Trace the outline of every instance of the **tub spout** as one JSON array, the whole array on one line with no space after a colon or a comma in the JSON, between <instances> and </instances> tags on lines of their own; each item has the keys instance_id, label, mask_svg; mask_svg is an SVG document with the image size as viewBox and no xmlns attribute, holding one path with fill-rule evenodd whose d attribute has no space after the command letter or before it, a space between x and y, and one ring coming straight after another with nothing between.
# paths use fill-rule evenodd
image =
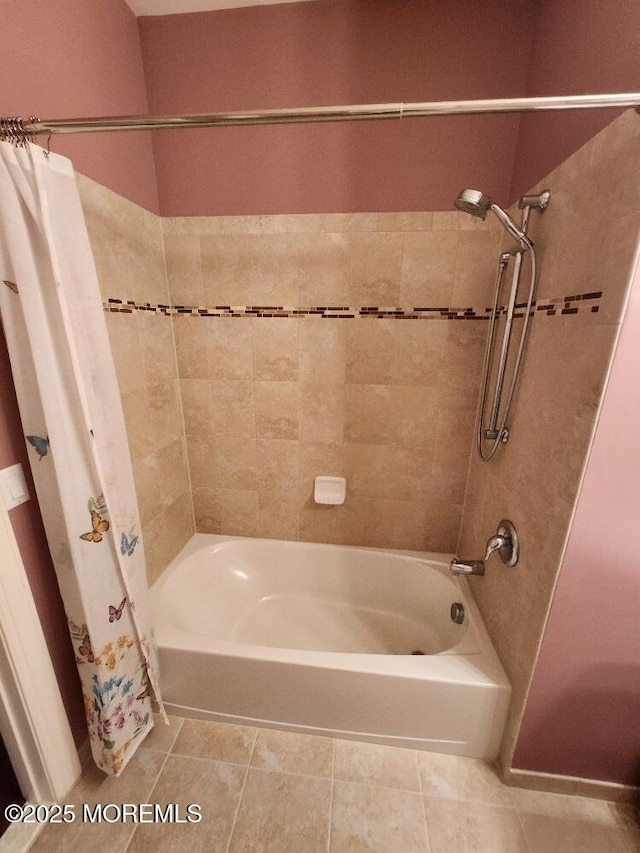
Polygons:
<instances>
[{"instance_id":1,"label":"tub spout","mask_svg":"<svg viewBox=\"0 0 640 853\"><path fill-rule=\"evenodd\" d=\"M465 560L453 559L450 564L450 572L454 575L464 575L483 576L485 573L485 566L483 560Z\"/></svg>"}]
</instances>

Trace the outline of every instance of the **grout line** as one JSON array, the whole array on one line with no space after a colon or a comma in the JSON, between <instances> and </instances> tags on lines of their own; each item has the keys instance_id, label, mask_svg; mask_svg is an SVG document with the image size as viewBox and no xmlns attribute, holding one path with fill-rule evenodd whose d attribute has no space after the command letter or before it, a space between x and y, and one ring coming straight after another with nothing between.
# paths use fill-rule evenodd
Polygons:
<instances>
[{"instance_id":1,"label":"grout line","mask_svg":"<svg viewBox=\"0 0 640 853\"><path fill-rule=\"evenodd\" d=\"M413 750L410 751L414 753L415 766L418 782L418 792L423 796L422 783L420 769L419 757L417 751Z\"/></svg>"},{"instance_id":2,"label":"grout line","mask_svg":"<svg viewBox=\"0 0 640 853\"><path fill-rule=\"evenodd\" d=\"M330 777L317 775L307 774L286 770L275 770L268 767L260 767L253 765L239 765L233 762L226 761L222 761L222 763L233 764L236 766L250 766L253 771L267 773L276 773L282 775L292 776L305 779L310 779L326 781L330 781ZM221 759L197 759L200 760L221 762ZM194 756L182 756L188 758L194 758ZM267 730L271 732L275 730Z\"/></svg>"},{"instance_id":3,"label":"grout line","mask_svg":"<svg viewBox=\"0 0 640 853\"><path fill-rule=\"evenodd\" d=\"M129 849L131 845L138 828L138 824L133 824L133 830L127 841L125 846L123 849L123 853L126 853Z\"/></svg>"},{"instance_id":4,"label":"grout line","mask_svg":"<svg viewBox=\"0 0 640 853\"><path fill-rule=\"evenodd\" d=\"M368 783L369 782L361 782L356 780L337 778L335 781L351 785L357 785L366 788L373 788L386 791L393 791L408 794L413 794L418 796L422 796L421 791L408 788L401 788ZM309 778L323 778L321 777L306 777ZM304 775L302 774L290 774L293 775Z\"/></svg>"},{"instance_id":5,"label":"grout line","mask_svg":"<svg viewBox=\"0 0 640 853\"><path fill-rule=\"evenodd\" d=\"M255 731L254 740L249 757L247 766L251 766L255 752L260 729L256 726Z\"/></svg>"},{"instance_id":6,"label":"grout line","mask_svg":"<svg viewBox=\"0 0 640 853\"><path fill-rule=\"evenodd\" d=\"M180 437L181 449L184 454L187 472L190 512L193 532L196 532L194 499L193 498L194 491L192 481L186 438L186 428L180 371L178 362L175 323L172 315L171 320L171 328L173 352L173 359L175 370L176 383L180 412L180 419L182 432ZM165 233L161 223L160 233L161 237L164 273L167 292L168 304L173 307L173 303L167 266L167 255L165 241Z\"/></svg>"},{"instance_id":7,"label":"grout line","mask_svg":"<svg viewBox=\"0 0 640 853\"><path fill-rule=\"evenodd\" d=\"M298 397L298 427L297 450L297 473L295 513L297 521L297 540L301 542L302 528L302 512L303 504L301 498L302 493L301 484L301 450L302 440L300 434L300 416L301 412L300 397L300 388L302 384L301 368L301 342L300 327L297 323L297 354L298 386L299 390ZM299 286L298 284L298 305L299 303Z\"/></svg>"},{"instance_id":8,"label":"grout line","mask_svg":"<svg viewBox=\"0 0 640 853\"><path fill-rule=\"evenodd\" d=\"M185 718L179 717L174 718L179 721L179 725L177 726L177 730L170 747L168 751L169 754L173 754L173 750L176 744L185 721Z\"/></svg>"},{"instance_id":9,"label":"grout line","mask_svg":"<svg viewBox=\"0 0 640 853\"><path fill-rule=\"evenodd\" d=\"M427 797L422 792L421 796L425 836L427 844L427 849L428 853L430 853L432 847L431 842L429 831L429 823L427 817Z\"/></svg>"},{"instance_id":10,"label":"grout line","mask_svg":"<svg viewBox=\"0 0 640 853\"><path fill-rule=\"evenodd\" d=\"M257 425L257 410L256 389L257 385L255 363L255 357L254 336L255 324L251 326L252 367L252 377L248 380L251 384L251 394L253 402L253 439L256 445L256 469L258 469L257 443L259 439ZM260 517L260 513L259 496L258 499L258 524ZM258 478L256 475L256 487Z\"/></svg>"},{"instance_id":11,"label":"grout line","mask_svg":"<svg viewBox=\"0 0 640 853\"><path fill-rule=\"evenodd\" d=\"M204 276L204 268L202 254L202 243L203 235L195 235L197 242L197 251L199 272L200 286L200 291L202 294L203 302L205 299Z\"/></svg>"},{"instance_id":12,"label":"grout line","mask_svg":"<svg viewBox=\"0 0 640 853\"><path fill-rule=\"evenodd\" d=\"M420 794L423 798L426 796L423 785L419 757L416 753L416 761L418 773L419 789Z\"/></svg>"},{"instance_id":13,"label":"grout line","mask_svg":"<svg viewBox=\"0 0 640 853\"><path fill-rule=\"evenodd\" d=\"M333 804L334 800L335 780L335 766L336 742L335 738L332 738L331 786L330 795L328 822L327 853L330 853L331 847L332 825Z\"/></svg>"},{"instance_id":14,"label":"grout line","mask_svg":"<svg viewBox=\"0 0 640 853\"><path fill-rule=\"evenodd\" d=\"M167 763L169 757L171 753L167 751L161 765L157 775L150 789L145 802L152 802L152 795L156 788ZM124 849L124 853L128 850L138 829L138 825L134 825L134 829L130 836ZM148 750L153 751L159 752L156 750Z\"/></svg>"},{"instance_id":15,"label":"grout line","mask_svg":"<svg viewBox=\"0 0 640 853\"><path fill-rule=\"evenodd\" d=\"M228 841L225 849L225 853L228 853L235 829L240 808L242 802L250 768L247 764L244 778L237 805L235 810ZM254 743L254 749L255 747L255 741ZM257 740L257 733L256 738Z\"/></svg>"},{"instance_id":16,"label":"grout line","mask_svg":"<svg viewBox=\"0 0 640 853\"><path fill-rule=\"evenodd\" d=\"M168 760L168 757L172 754L169 752L167 752L162 763L158 773L151 788L148 795L150 799L157 785L161 775L164 770Z\"/></svg>"},{"instance_id":17,"label":"grout line","mask_svg":"<svg viewBox=\"0 0 640 853\"><path fill-rule=\"evenodd\" d=\"M395 386L399 384L397 377L399 373L399 367L400 363L399 350L398 327L394 325L393 355L391 367L391 385ZM406 241L407 237L406 233L402 233L399 280L398 301L401 302L403 298L403 285L405 273L405 255ZM345 373L345 381L346 379L346 371Z\"/></svg>"},{"instance_id":18,"label":"grout line","mask_svg":"<svg viewBox=\"0 0 640 853\"><path fill-rule=\"evenodd\" d=\"M210 758L194 755L185 754L176 752L171 752L166 754L173 756L171 757L181 758L198 761L199 762L211 762L221 764L227 764L241 768L245 768L249 766L248 764L226 760L221 758ZM263 768L254 768L257 769L265 769ZM302 775L300 774L291 774L294 775ZM312 778L318 778L317 776Z\"/></svg>"},{"instance_id":19,"label":"grout line","mask_svg":"<svg viewBox=\"0 0 640 853\"><path fill-rule=\"evenodd\" d=\"M528 851L531 853L535 853L527 835L520 811L516 810L517 819Z\"/></svg>"}]
</instances>

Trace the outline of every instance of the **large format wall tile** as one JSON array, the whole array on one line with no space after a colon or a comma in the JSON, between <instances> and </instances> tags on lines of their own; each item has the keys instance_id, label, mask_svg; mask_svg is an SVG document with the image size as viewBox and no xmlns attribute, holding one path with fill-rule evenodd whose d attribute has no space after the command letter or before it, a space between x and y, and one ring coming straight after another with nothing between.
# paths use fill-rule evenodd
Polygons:
<instances>
[{"instance_id":1,"label":"large format wall tile","mask_svg":"<svg viewBox=\"0 0 640 853\"><path fill-rule=\"evenodd\" d=\"M126 313L106 312L106 320L123 406L144 538L149 582L156 578L194 532L193 510L173 328L169 319L158 313L130 310ZM169 304L169 295L165 267L162 226L159 218L83 176L77 178L103 300L116 299L141 304ZM179 245L175 235L167 235L167 256L175 286L187 282L197 290L199 254L194 255L188 237L181 238L187 247ZM201 424L207 417L202 411L204 402L193 394L191 413L200 401ZM190 275L179 276L178 269L183 270L188 263ZM183 368L189 361L180 349ZM190 342L183 341L183 350L195 345ZM193 324L193 331L197 334L198 324Z\"/></svg>"},{"instance_id":2,"label":"large format wall tile","mask_svg":"<svg viewBox=\"0 0 640 853\"><path fill-rule=\"evenodd\" d=\"M358 316L359 308L412 311L416 308L471 309L486 315L502 233L495 222L475 223L458 213L418 213L164 219L171 304L194 314L173 317L185 428L188 441L197 528L204 531L394 547L451 550L455 545L461 512L487 322L436 317L399 321L397 316ZM321 474L347 476L348 495L345 507L318 507L312 500L314 477ZM316 307L350 316L330 317L293 312ZM254 315L198 316L197 306L204 315L244 307Z\"/></svg>"}]
</instances>

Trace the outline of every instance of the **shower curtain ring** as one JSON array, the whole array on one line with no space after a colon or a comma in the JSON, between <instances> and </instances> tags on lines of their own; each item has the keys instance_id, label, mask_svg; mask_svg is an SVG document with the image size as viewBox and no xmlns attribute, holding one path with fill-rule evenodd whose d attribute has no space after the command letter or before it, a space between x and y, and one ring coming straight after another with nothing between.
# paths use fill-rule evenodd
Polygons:
<instances>
[{"instance_id":1,"label":"shower curtain ring","mask_svg":"<svg viewBox=\"0 0 640 853\"><path fill-rule=\"evenodd\" d=\"M5 141L9 142L16 147L26 147L27 143L33 141L33 133L25 130L23 119L19 117L0 117L0 141ZM31 123L40 121L34 117L29 117L29 122Z\"/></svg>"}]
</instances>

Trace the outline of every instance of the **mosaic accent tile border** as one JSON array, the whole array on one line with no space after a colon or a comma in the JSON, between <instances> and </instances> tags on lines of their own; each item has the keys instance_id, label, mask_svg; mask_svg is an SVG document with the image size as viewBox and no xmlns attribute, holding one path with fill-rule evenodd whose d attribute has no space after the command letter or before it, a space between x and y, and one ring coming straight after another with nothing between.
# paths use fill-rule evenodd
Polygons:
<instances>
[{"instance_id":1,"label":"mosaic accent tile border","mask_svg":"<svg viewBox=\"0 0 640 853\"><path fill-rule=\"evenodd\" d=\"M574 303L590 302L589 306L584 307L586 314L586 308L589 307L591 313L598 313L603 292L601 291L595 291L582 294L546 299L534 304L536 312L541 312L549 316L573 314L577 314L583 306ZM516 312L519 308L522 312L514 316L523 316L522 309L526 307L526 303L515 304Z\"/></svg>"},{"instance_id":2,"label":"mosaic accent tile border","mask_svg":"<svg viewBox=\"0 0 640 853\"><path fill-rule=\"evenodd\" d=\"M129 300L110 298L103 305L105 311L115 313L145 312L169 316L287 318L305 316L318 316L330 319L382 318L387 319L452 320L490 320L492 315L492 307L484 309L444 307L419 307L409 308L374 306L329 306L297 307L257 305L232 306L228 305L202 306L192 306L140 303ZM533 303L530 315L543 314L547 316L572 315L588 309L593 313L598 313L602 291L548 299ZM515 318L524 316L525 303L516 303L514 313ZM506 316L507 308L503 305L497 309L496 317Z\"/></svg>"}]
</instances>

